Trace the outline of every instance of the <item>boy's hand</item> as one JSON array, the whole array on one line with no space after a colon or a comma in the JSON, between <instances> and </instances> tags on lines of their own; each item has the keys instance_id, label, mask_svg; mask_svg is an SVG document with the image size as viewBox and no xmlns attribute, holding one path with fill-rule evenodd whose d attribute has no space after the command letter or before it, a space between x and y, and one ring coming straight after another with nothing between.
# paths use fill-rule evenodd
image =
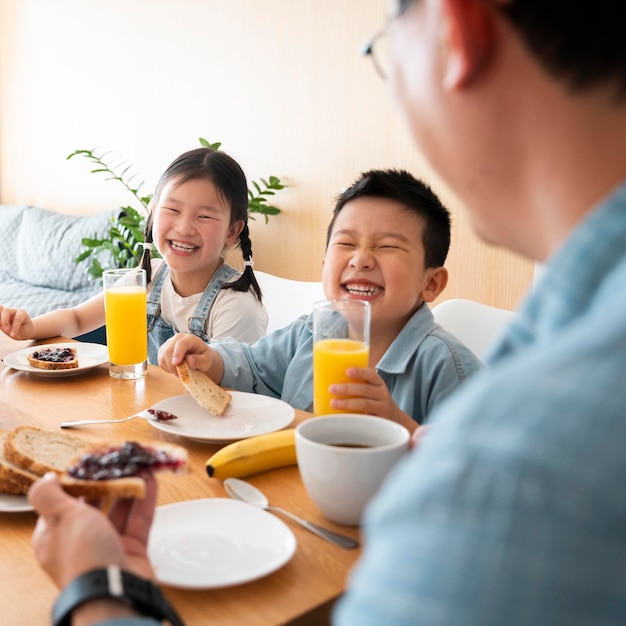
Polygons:
<instances>
[{"instance_id":1,"label":"boy's hand","mask_svg":"<svg viewBox=\"0 0 626 626\"><path fill-rule=\"evenodd\" d=\"M26 340L34 338L35 330L34 325L30 317L26 311L22 309L11 308L7 308L0 305L0 330L10 337L16 340Z\"/></svg>"},{"instance_id":2,"label":"boy's hand","mask_svg":"<svg viewBox=\"0 0 626 626\"><path fill-rule=\"evenodd\" d=\"M335 398L330 401L332 407L339 409L377 416L393 420L408 428L411 433L418 425L411 417L406 414L395 404L385 383L374 368L348 368L345 373L351 378L358 379L353 383L344 383L331 385L329 390L332 395L347 397Z\"/></svg>"},{"instance_id":3,"label":"boy's hand","mask_svg":"<svg viewBox=\"0 0 626 626\"><path fill-rule=\"evenodd\" d=\"M186 333L179 333L165 342L160 348L158 355L159 366L167 372L177 375L176 366L186 360L189 367L203 372L209 374L214 361L213 352L203 340L194 335Z\"/></svg>"}]
</instances>

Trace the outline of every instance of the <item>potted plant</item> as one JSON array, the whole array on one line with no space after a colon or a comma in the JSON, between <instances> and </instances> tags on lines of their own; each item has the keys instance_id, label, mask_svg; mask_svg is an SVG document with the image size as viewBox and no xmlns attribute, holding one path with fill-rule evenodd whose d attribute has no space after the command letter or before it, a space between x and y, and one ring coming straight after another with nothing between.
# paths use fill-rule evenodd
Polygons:
<instances>
[{"instance_id":1,"label":"potted plant","mask_svg":"<svg viewBox=\"0 0 626 626\"><path fill-rule=\"evenodd\" d=\"M108 234L101 238L82 238L83 251L73 260L77 263L91 257L91 264L86 271L92 279L101 279L103 270L113 268L135 267L139 264L143 251L142 245L144 228L153 194L143 195L141 189L143 182L136 183L137 175L132 172L132 167L112 156L110 151L101 152L96 149L79 149L71 153L66 160L80 156L92 162L94 166L90 173L98 173L106 175L108 180L118 181L133 197L136 207L129 205L121 207L119 213L112 217ZM255 214L262 214L267 224L269 217L281 213L280 209L268 203L268 199L285 186L277 176L271 176L267 179L251 180L252 185L248 190L248 210L250 219L256 219ZM219 150L221 143L211 143L200 137L200 144L214 150ZM152 254L157 257L158 253L153 247Z\"/></svg>"}]
</instances>

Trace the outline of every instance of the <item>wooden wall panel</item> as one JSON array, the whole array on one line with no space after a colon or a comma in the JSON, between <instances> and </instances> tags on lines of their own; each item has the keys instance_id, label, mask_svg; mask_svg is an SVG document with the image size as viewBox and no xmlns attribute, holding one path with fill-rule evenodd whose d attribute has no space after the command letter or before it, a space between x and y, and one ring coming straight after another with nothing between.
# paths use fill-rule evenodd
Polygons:
<instances>
[{"instance_id":1,"label":"wooden wall panel","mask_svg":"<svg viewBox=\"0 0 626 626\"><path fill-rule=\"evenodd\" d=\"M150 0L2 0L0 7L0 203L31 204L73 214L92 213L130 202L121 188L90 174L87 162L64 160L72 150L100 146L129 160L149 191L166 165L181 152L197 145L198 137L222 141L223 149L239 160L250 178L278 175L290 185L274 199L284 212L265 225L262 220L251 223L256 267L288 277L311 280L319 279L326 227L335 195L365 170L376 167L403 167L430 181L430 177L369 60L359 57L358 48L384 20L387 3L382 0L228 0ZM512 308L532 281L533 265L476 241L459 207L452 206L455 214L454 240L449 260L452 281L441 298L464 297Z\"/></svg>"}]
</instances>

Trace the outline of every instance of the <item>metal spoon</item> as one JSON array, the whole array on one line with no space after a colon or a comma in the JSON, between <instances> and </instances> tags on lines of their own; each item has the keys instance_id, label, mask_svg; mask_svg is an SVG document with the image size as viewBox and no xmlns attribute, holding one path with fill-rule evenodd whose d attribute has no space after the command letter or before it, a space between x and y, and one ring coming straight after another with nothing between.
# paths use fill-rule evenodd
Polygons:
<instances>
[{"instance_id":1,"label":"metal spoon","mask_svg":"<svg viewBox=\"0 0 626 626\"><path fill-rule=\"evenodd\" d=\"M349 549L353 549L359 546L358 542L349 537L332 531L300 518L288 511L278 507L270 505L268 500L264 494L251 484L236 478L227 478L223 482L226 491L232 497L257 507L268 511L279 512L291 519L321 538L341 547Z\"/></svg>"}]
</instances>

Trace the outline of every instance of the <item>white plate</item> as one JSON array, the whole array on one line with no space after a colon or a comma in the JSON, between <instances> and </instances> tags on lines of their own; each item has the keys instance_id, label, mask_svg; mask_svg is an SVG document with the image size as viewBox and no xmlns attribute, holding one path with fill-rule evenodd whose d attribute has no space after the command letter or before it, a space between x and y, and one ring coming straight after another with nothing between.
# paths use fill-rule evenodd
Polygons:
<instances>
[{"instance_id":1,"label":"white plate","mask_svg":"<svg viewBox=\"0 0 626 626\"><path fill-rule=\"evenodd\" d=\"M216 416L200 406L189 394L172 397L155 404L152 408L174 414L179 419L164 421L148 420L151 426L165 432L204 442L227 442L267 433L282 429L293 421L295 413L293 408L283 401L258 394L231 391L232 400L222 416Z\"/></svg>"},{"instance_id":2,"label":"white plate","mask_svg":"<svg viewBox=\"0 0 626 626\"><path fill-rule=\"evenodd\" d=\"M74 342L72 343L66 343L48 344L37 346L32 346L12 353L4 357L3 361L7 366L17 370L29 372L40 376L57 377L62 377L73 376L84 373L98 366L108 362L108 351L107 346L95 343ZM77 350L78 367L65 370L46 370L34 367L29 364L27 356L33 352L44 347L49 348L62 348L71 347Z\"/></svg>"},{"instance_id":3,"label":"white plate","mask_svg":"<svg viewBox=\"0 0 626 626\"><path fill-rule=\"evenodd\" d=\"M32 511L34 510L27 500L26 496L10 495L0 493L0 512L17 512Z\"/></svg>"},{"instance_id":4,"label":"white plate","mask_svg":"<svg viewBox=\"0 0 626 626\"><path fill-rule=\"evenodd\" d=\"M148 542L148 555L160 583L174 587L195 589L227 587L255 580L276 571L290 560L296 549L296 540L290 529L279 519L267 512L240 501L221 498L210 498L183 502L157 507Z\"/></svg>"}]
</instances>

